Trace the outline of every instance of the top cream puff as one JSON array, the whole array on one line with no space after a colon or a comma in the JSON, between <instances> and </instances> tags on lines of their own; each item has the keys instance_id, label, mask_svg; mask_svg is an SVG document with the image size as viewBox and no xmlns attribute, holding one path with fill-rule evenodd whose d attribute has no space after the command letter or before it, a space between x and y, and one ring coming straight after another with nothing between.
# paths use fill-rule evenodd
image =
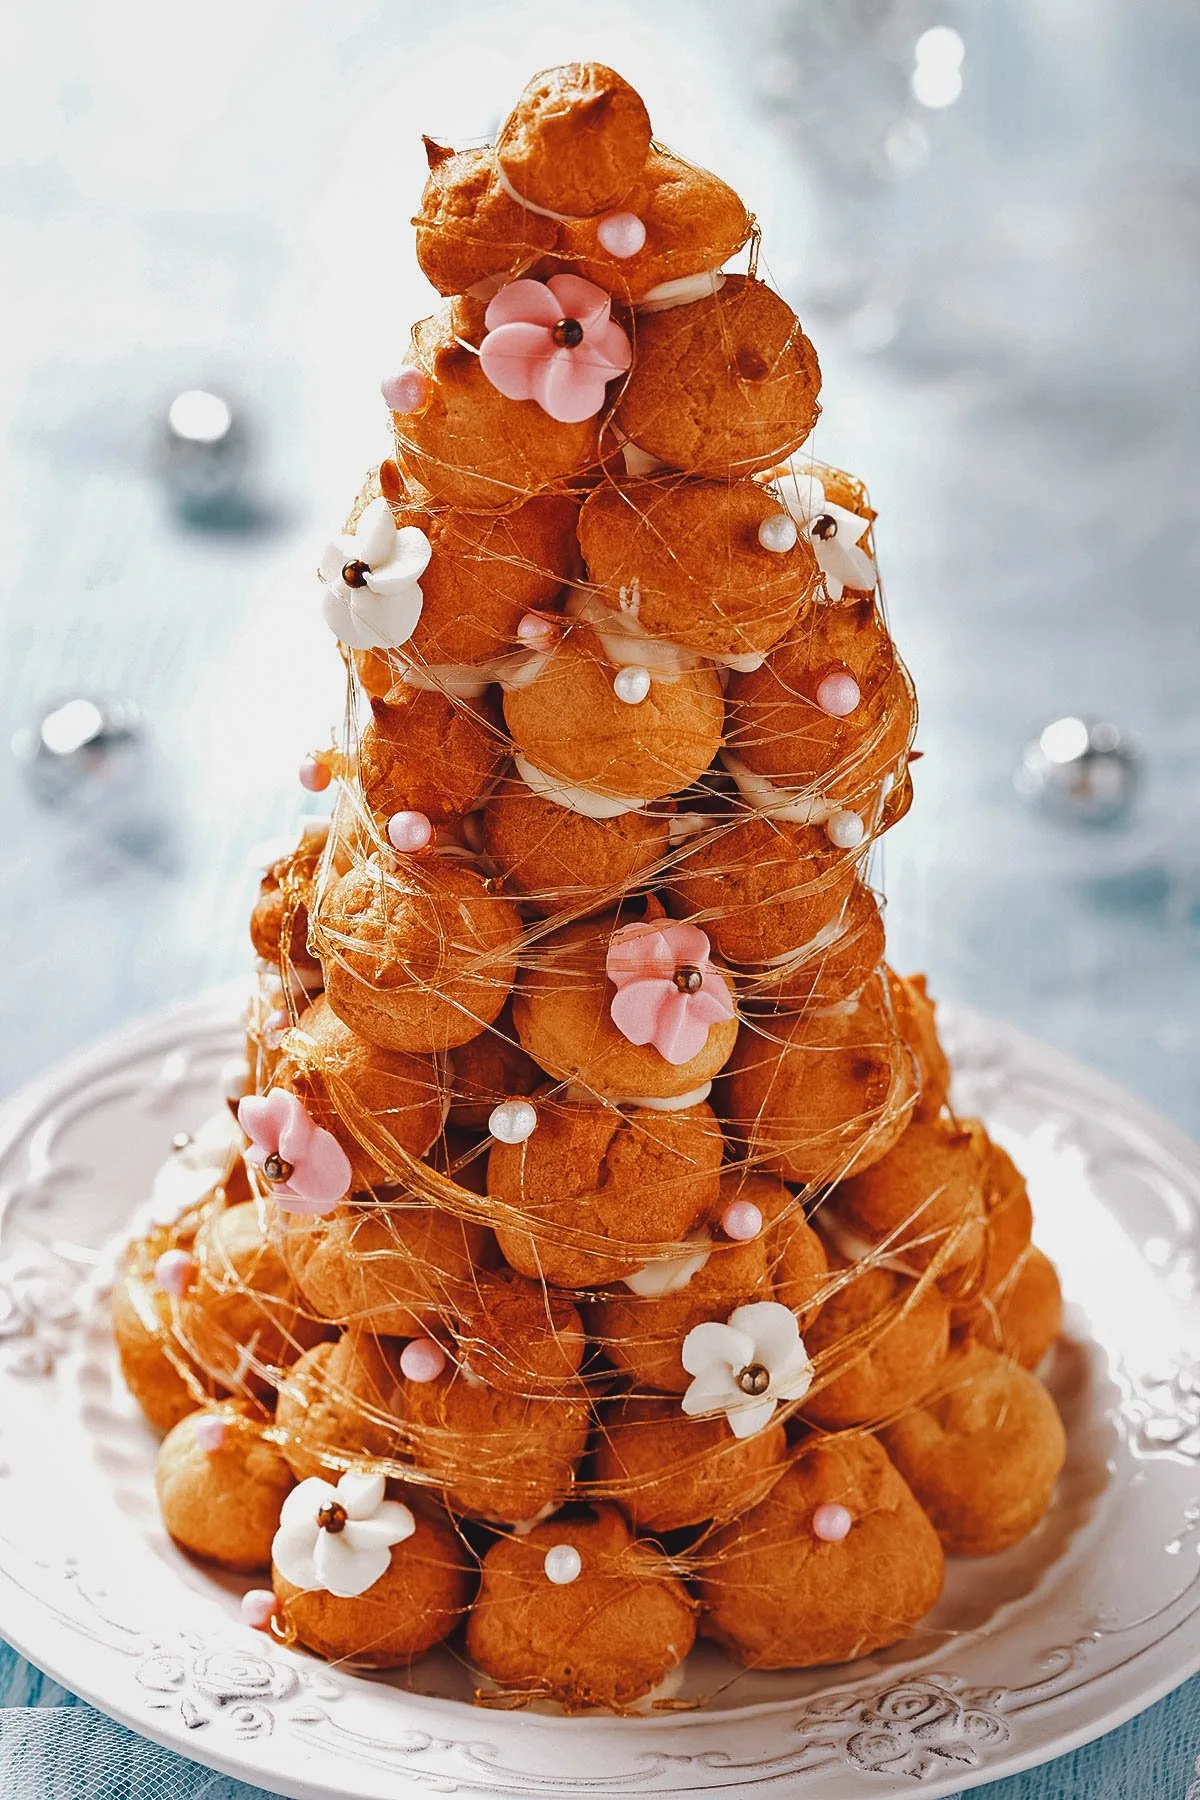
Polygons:
<instances>
[{"instance_id":1,"label":"top cream puff","mask_svg":"<svg viewBox=\"0 0 1200 1800\"><path fill-rule=\"evenodd\" d=\"M589 218L623 203L644 169L651 142L651 121L639 94L613 70L600 63L570 63L540 72L527 86L503 125L496 144L496 159L510 195L531 209L558 218Z\"/></svg>"}]
</instances>

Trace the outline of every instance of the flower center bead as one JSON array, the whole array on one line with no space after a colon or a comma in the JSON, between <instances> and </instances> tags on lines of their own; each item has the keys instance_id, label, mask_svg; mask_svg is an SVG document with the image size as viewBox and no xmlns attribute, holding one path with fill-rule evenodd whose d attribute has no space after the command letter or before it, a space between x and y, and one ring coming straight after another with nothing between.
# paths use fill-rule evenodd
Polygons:
<instances>
[{"instance_id":1,"label":"flower center bead","mask_svg":"<svg viewBox=\"0 0 1200 1800\"><path fill-rule=\"evenodd\" d=\"M265 1158L262 1166L264 1174L267 1180L273 1183L285 1182L290 1178L293 1172L293 1166L282 1158L277 1152L273 1152Z\"/></svg>"},{"instance_id":2,"label":"flower center bead","mask_svg":"<svg viewBox=\"0 0 1200 1800\"><path fill-rule=\"evenodd\" d=\"M575 318L563 318L553 327L552 334L555 344L561 347L575 348L583 341L584 331L582 323Z\"/></svg>"},{"instance_id":3,"label":"flower center bead","mask_svg":"<svg viewBox=\"0 0 1200 1800\"><path fill-rule=\"evenodd\" d=\"M340 1534L344 1529L349 1519L346 1510L339 1502L327 1502L321 1506L316 1516L316 1522L320 1528L334 1534Z\"/></svg>"},{"instance_id":4,"label":"flower center bead","mask_svg":"<svg viewBox=\"0 0 1200 1800\"><path fill-rule=\"evenodd\" d=\"M770 1385L770 1372L762 1363L753 1363L744 1367L736 1376L736 1384L743 1393L755 1397L764 1394Z\"/></svg>"},{"instance_id":5,"label":"flower center bead","mask_svg":"<svg viewBox=\"0 0 1200 1800\"><path fill-rule=\"evenodd\" d=\"M681 993L691 994L698 992L703 984L703 977L700 969L693 965L682 965L676 971L673 978L674 983Z\"/></svg>"},{"instance_id":6,"label":"flower center bead","mask_svg":"<svg viewBox=\"0 0 1200 1800\"><path fill-rule=\"evenodd\" d=\"M347 586L355 589L360 588L366 584L366 579L369 572L369 565L359 560L353 560L346 563L342 569L342 580Z\"/></svg>"},{"instance_id":7,"label":"flower center bead","mask_svg":"<svg viewBox=\"0 0 1200 1800\"><path fill-rule=\"evenodd\" d=\"M810 526L810 536L826 542L835 537L838 529L836 519L827 513L823 513L814 518Z\"/></svg>"}]
</instances>

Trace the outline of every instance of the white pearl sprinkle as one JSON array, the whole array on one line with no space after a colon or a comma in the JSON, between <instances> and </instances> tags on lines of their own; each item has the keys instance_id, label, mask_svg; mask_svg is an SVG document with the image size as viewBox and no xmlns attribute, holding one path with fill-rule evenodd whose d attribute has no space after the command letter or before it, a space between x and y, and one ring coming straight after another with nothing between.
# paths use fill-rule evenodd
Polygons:
<instances>
[{"instance_id":1,"label":"white pearl sprinkle","mask_svg":"<svg viewBox=\"0 0 1200 1800\"><path fill-rule=\"evenodd\" d=\"M857 814L847 811L840 811L831 816L826 824L826 832L831 842L839 849L852 849L861 844L865 836L865 828L862 820Z\"/></svg>"},{"instance_id":2,"label":"white pearl sprinkle","mask_svg":"<svg viewBox=\"0 0 1200 1800\"><path fill-rule=\"evenodd\" d=\"M577 1579L582 1570L582 1560L579 1552L574 1546L566 1543L561 1543L551 1547L547 1552L544 1561L544 1569L547 1577L554 1585L569 1585Z\"/></svg>"},{"instance_id":3,"label":"white pearl sprinkle","mask_svg":"<svg viewBox=\"0 0 1200 1800\"><path fill-rule=\"evenodd\" d=\"M798 538L798 528L790 513L781 511L765 517L758 529L758 541L762 548L774 553L785 553L794 548Z\"/></svg>"},{"instance_id":4,"label":"white pearl sprinkle","mask_svg":"<svg viewBox=\"0 0 1200 1800\"><path fill-rule=\"evenodd\" d=\"M636 705L644 701L650 693L651 679L648 669L638 665L631 665L620 670L614 679L613 688L618 699L627 704Z\"/></svg>"},{"instance_id":5,"label":"white pearl sprinkle","mask_svg":"<svg viewBox=\"0 0 1200 1800\"><path fill-rule=\"evenodd\" d=\"M527 1100L515 1099L500 1103L492 1111L489 1118L489 1130L491 1135L500 1142L511 1145L519 1144L527 1140L538 1126L538 1116L535 1107Z\"/></svg>"}]
</instances>

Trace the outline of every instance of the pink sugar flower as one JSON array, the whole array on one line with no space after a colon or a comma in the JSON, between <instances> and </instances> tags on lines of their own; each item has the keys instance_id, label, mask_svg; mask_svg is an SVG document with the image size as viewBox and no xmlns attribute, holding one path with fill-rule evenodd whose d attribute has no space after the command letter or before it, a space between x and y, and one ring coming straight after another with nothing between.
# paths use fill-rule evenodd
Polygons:
<instances>
[{"instance_id":1,"label":"pink sugar flower","mask_svg":"<svg viewBox=\"0 0 1200 1800\"><path fill-rule=\"evenodd\" d=\"M352 1172L349 1159L333 1134L315 1124L297 1097L284 1089L273 1089L264 1096L246 1096L238 1104L238 1120L251 1142L244 1154L248 1165L261 1169L282 1211L308 1215L329 1214L349 1190Z\"/></svg>"},{"instance_id":2,"label":"pink sugar flower","mask_svg":"<svg viewBox=\"0 0 1200 1800\"><path fill-rule=\"evenodd\" d=\"M702 1051L712 1024L734 1017L733 999L724 977L710 966L710 942L705 932L687 923L663 920L624 926L613 934L606 957L606 972L618 989L610 1005L610 1016L622 1035L634 1045L651 1044L670 1064L682 1065Z\"/></svg>"},{"instance_id":3,"label":"pink sugar flower","mask_svg":"<svg viewBox=\"0 0 1200 1800\"><path fill-rule=\"evenodd\" d=\"M610 297L600 287L575 275L563 274L544 282L524 277L506 284L489 303L485 315L486 332L479 354L485 376L507 399L533 400L555 421L577 423L596 415L604 404L607 382L629 370L632 357L627 333L610 316Z\"/></svg>"}]
</instances>

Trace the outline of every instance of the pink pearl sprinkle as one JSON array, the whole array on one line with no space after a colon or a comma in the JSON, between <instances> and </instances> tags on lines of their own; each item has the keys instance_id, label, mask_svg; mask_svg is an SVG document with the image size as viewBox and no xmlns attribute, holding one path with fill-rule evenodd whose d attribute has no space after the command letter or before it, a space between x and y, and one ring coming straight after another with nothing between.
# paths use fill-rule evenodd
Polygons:
<instances>
[{"instance_id":1,"label":"pink pearl sprinkle","mask_svg":"<svg viewBox=\"0 0 1200 1800\"><path fill-rule=\"evenodd\" d=\"M243 1623L255 1629L268 1630L275 1615L277 1602L275 1594L269 1589L251 1589L242 1596L240 1607Z\"/></svg>"},{"instance_id":2,"label":"pink pearl sprinkle","mask_svg":"<svg viewBox=\"0 0 1200 1800\"><path fill-rule=\"evenodd\" d=\"M441 1346L430 1338L411 1340L405 1345L400 1357L400 1370L408 1379L420 1383L435 1380L442 1372L446 1364L446 1355Z\"/></svg>"},{"instance_id":3,"label":"pink pearl sprinkle","mask_svg":"<svg viewBox=\"0 0 1200 1800\"><path fill-rule=\"evenodd\" d=\"M631 257L641 251L646 241L646 228L642 220L636 214L627 211L610 214L600 221L597 231L598 242L611 255L620 259Z\"/></svg>"},{"instance_id":4,"label":"pink pearl sprinkle","mask_svg":"<svg viewBox=\"0 0 1200 1800\"><path fill-rule=\"evenodd\" d=\"M315 756L310 755L301 763L298 773L299 784L307 791L315 793L324 791L329 787L332 777L329 767Z\"/></svg>"},{"instance_id":5,"label":"pink pearl sprinkle","mask_svg":"<svg viewBox=\"0 0 1200 1800\"><path fill-rule=\"evenodd\" d=\"M154 1272L157 1285L168 1293L178 1297L185 1293L193 1281L197 1266L193 1257L184 1250L174 1249L162 1253L156 1261Z\"/></svg>"},{"instance_id":6,"label":"pink pearl sprinkle","mask_svg":"<svg viewBox=\"0 0 1200 1800\"><path fill-rule=\"evenodd\" d=\"M551 650L557 641L557 632L553 622L532 612L526 612L518 623L516 633L517 640L530 649L543 652Z\"/></svg>"},{"instance_id":7,"label":"pink pearl sprinkle","mask_svg":"<svg viewBox=\"0 0 1200 1800\"><path fill-rule=\"evenodd\" d=\"M221 1449L227 1432L227 1420L219 1413L205 1413L196 1422L194 1433L196 1442L206 1453L213 1454Z\"/></svg>"},{"instance_id":8,"label":"pink pearl sprinkle","mask_svg":"<svg viewBox=\"0 0 1200 1800\"><path fill-rule=\"evenodd\" d=\"M387 827L388 840L396 850L408 853L416 853L426 848L433 838L433 827L428 817L419 811L402 811L390 816Z\"/></svg>"},{"instance_id":9,"label":"pink pearl sprinkle","mask_svg":"<svg viewBox=\"0 0 1200 1800\"><path fill-rule=\"evenodd\" d=\"M813 1514L812 1527L814 1536L824 1541L833 1542L840 1542L849 1534L853 1523L852 1515L845 1507L837 1503L826 1503L819 1506Z\"/></svg>"},{"instance_id":10,"label":"pink pearl sprinkle","mask_svg":"<svg viewBox=\"0 0 1200 1800\"><path fill-rule=\"evenodd\" d=\"M861 691L854 677L847 672L833 672L823 677L816 690L816 698L819 708L828 715L839 718L849 716L860 705Z\"/></svg>"},{"instance_id":11,"label":"pink pearl sprinkle","mask_svg":"<svg viewBox=\"0 0 1200 1800\"><path fill-rule=\"evenodd\" d=\"M754 1203L745 1200L732 1202L722 1213L721 1225L726 1236L735 1241L748 1241L757 1237L762 1230L763 1222L761 1211Z\"/></svg>"},{"instance_id":12,"label":"pink pearl sprinkle","mask_svg":"<svg viewBox=\"0 0 1200 1800\"><path fill-rule=\"evenodd\" d=\"M425 404L429 396L431 383L428 376L419 368L412 365L405 365L394 375L384 379L381 385L382 394L391 411L402 413L415 412Z\"/></svg>"}]
</instances>

